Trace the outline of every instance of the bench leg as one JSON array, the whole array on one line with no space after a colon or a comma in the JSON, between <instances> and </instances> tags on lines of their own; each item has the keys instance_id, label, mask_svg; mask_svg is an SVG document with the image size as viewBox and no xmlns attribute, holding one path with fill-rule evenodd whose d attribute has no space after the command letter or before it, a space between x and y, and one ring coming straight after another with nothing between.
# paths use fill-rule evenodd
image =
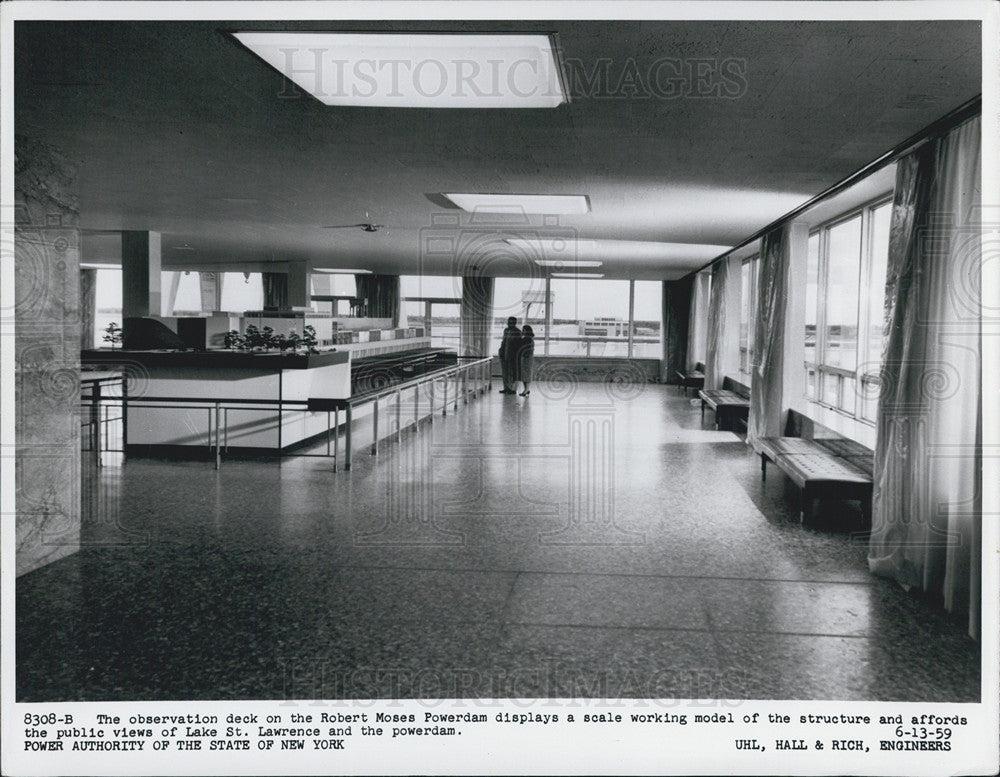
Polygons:
<instances>
[{"instance_id":1,"label":"bench leg","mask_svg":"<svg viewBox=\"0 0 1000 777\"><path fill-rule=\"evenodd\" d=\"M766 480L766 471L767 459L766 455L762 453L761 456L761 476L762 482Z\"/></svg>"}]
</instances>

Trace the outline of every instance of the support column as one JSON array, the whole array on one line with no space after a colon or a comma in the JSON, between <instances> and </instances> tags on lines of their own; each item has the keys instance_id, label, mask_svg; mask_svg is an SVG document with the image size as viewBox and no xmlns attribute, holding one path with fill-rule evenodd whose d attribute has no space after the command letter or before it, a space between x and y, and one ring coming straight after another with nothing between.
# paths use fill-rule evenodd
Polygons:
<instances>
[{"instance_id":1,"label":"support column","mask_svg":"<svg viewBox=\"0 0 1000 777\"><path fill-rule=\"evenodd\" d=\"M79 212L75 164L42 142L16 135L14 146L16 162L13 236L5 233L4 239L13 237L15 283L10 297L14 305L2 322L5 339L9 336L14 348L14 468L5 469L3 486L16 493L16 571L19 575L78 551L81 537L81 470L79 353L81 344Z\"/></svg>"},{"instance_id":2,"label":"support column","mask_svg":"<svg viewBox=\"0 0 1000 777\"><path fill-rule=\"evenodd\" d=\"M310 275L305 261L289 262L288 269L288 307L293 308L309 307L311 303Z\"/></svg>"},{"instance_id":3,"label":"support column","mask_svg":"<svg viewBox=\"0 0 1000 777\"><path fill-rule=\"evenodd\" d=\"M676 372L685 370L687 359L688 332L693 278L690 276L677 281L664 281L663 286L662 306L663 318L663 357L661 363L661 381L667 383L676 380Z\"/></svg>"},{"instance_id":4,"label":"support column","mask_svg":"<svg viewBox=\"0 0 1000 777\"><path fill-rule=\"evenodd\" d=\"M161 279L161 236L159 232L136 231L122 231L122 318L155 317L162 315Z\"/></svg>"},{"instance_id":5,"label":"support column","mask_svg":"<svg viewBox=\"0 0 1000 777\"><path fill-rule=\"evenodd\" d=\"M96 290L97 280L97 269L80 269L80 305L81 327L81 349L91 349L95 347Z\"/></svg>"}]
</instances>

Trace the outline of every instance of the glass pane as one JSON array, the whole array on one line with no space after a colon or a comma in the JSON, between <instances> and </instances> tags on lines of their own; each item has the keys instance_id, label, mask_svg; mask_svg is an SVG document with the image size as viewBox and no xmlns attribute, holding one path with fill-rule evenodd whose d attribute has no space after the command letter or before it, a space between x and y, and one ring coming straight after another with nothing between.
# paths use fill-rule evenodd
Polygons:
<instances>
[{"instance_id":1,"label":"glass pane","mask_svg":"<svg viewBox=\"0 0 1000 777\"><path fill-rule=\"evenodd\" d=\"M820 234L816 233L811 236L808 241L808 254L806 276L805 320L805 362L816 363L816 331L818 311L818 283Z\"/></svg>"},{"instance_id":2,"label":"glass pane","mask_svg":"<svg viewBox=\"0 0 1000 777\"><path fill-rule=\"evenodd\" d=\"M200 285L200 273L188 271L182 272L165 271L161 273L161 290L164 295L169 295L176 277L178 284L177 291L172 310L165 311L166 315L173 316L198 315L202 311Z\"/></svg>"},{"instance_id":3,"label":"glass pane","mask_svg":"<svg viewBox=\"0 0 1000 777\"><path fill-rule=\"evenodd\" d=\"M462 292L462 278L452 276L404 275L401 279L401 288L403 297L431 297L460 299Z\"/></svg>"},{"instance_id":4,"label":"glass pane","mask_svg":"<svg viewBox=\"0 0 1000 777\"><path fill-rule=\"evenodd\" d=\"M842 410L853 415L856 409L857 394L856 389L856 382L854 378L845 378L841 378L840 401L838 407Z\"/></svg>"},{"instance_id":5,"label":"glass pane","mask_svg":"<svg viewBox=\"0 0 1000 777\"><path fill-rule=\"evenodd\" d=\"M628 352L629 281L624 280L552 279L551 284L553 319L549 350L550 355L626 357Z\"/></svg>"},{"instance_id":6,"label":"glass pane","mask_svg":"<svg viewBox=\"0 0 1000 777\"><path fill-rule=\"evenodd\" d=\"M816 396L816 372L815 368L806 366L806 385L805 392L807 398L814 399Z\"/></svg>"},{"instance_id":7,"label":"glass pane","mask_svg":"<svg viewBox=\"0 0 1000 777\"><path fill-rule=\"evenodd\" d=\"M839 407L839 376L834 374L826 373L821 373L822 395L822 402L833 407Z\"/></svg>"},{"instance_id":8,"label":"glass pane","mask_svg":"<svg viewBox=\"0 0 1000 777\"><path fill-rule=\"evenodd\" d=\"M884 307L891 213L891 203L887 203L871 211L871 249L870 278L868 288L868 335L866 372L876 372L881 361L884 327Z\"/></svg>"},{"instance_id":9,"label":"glass pane","mask_svg":"<svg viewBox=\"0 0 1000 777\"><path fill-rule=\"evenodd\" d=\"M749 262L744 262L741 267L741 304L739 344L742 349L747 349L749 341L749 333L751 297L751 267Z\"/></svg>"},{"instance_id":10,"label":"glass pane","mask_svg":"<svg viewBox=\"0 0 1000 777\"><path fill-rule=\"evenodd\" d=\"M95 324L94 328L95 336L93 346L97 348L110 347L108 343L103 342L104 330L112 322L122 327L122 273L120 269L97 269L96 274L95 305Z\"/></svg>"},{"instance_id":11,"label":"glass pane","mask_svg":"<svg viewBox=\"0 0 1000 777\"><path fill-rule=\"evenodd\" d=\"M356 279L354 274L328 273L312 273L310 277L311 281L311 294L321 296L356 296Z\"/></svg>"},{"instance_id":12,"label":"glass pane","mask_svg":"<svg viewBox=\"0 0 1000 777\"><path fill-rule=\"evenodd\" d=\"M459 346L460 314L460 304L432 304L431 333L431 346L458 350Z\"/></svg>"},{"instance_id":13,"label":"glass pane","mask_svg":"<svg viewBox=\"0 0 1000 777\"><path fill-rule=\"evenodd\" d=\"M635 281L634 286L633 358L662 358L661 336L662 332L662 281Z\"/></svg>"},{"instance_id":14,"label":"glass pane","mask_svg":"<svg viewBox=\"0 0 1000 777\"><path fill-rule=\"evenodd\" d=\"M857 333L861 238L861 217L859 215L828 230L828 251L827 282L825 292L826 315L825 330L826 341L823 363L854 371L857 364Z\"/></svg>"},{"instance_id":15,"label":"glass pane","mask_svg":"<svg viewBox=\"0 0 1000 777\"><path fill-rule=\"evenodd\" d=\"M862 385L863 387L860 403L861 409L861 417L866 420L875 422L878 404L879 389L879 385L878 381L863 381Z\"/></svg>"},{"instance_id":16,"label":"glass pane","mask_svg":"<svg viewBox=\"0 0 1000 777\"><path fill-rule=\"evenodd\" d=\"M519 328L528 322L534 330L536 342L536 354L541 355L543 346L546 314L545 305L545 278L495 278L494 285L493 314L494 318L491 334L491 353L496 354L499 348L502 333L506 325L506 319L511 316L516 317Z\"/></svg>"},{"instance_id":17,"label":"glass pane","mask_svg":"<svg viewBox=\"0 0 1000 777\"><path fill-rule=\"evenodd\" d=\"M227 272L222 274L222 282L221 307L223 311L229 312L242 313L249 310L261 310L263 306L263 297L262 277L261 273L249 273L248 277L239 272Z\"/></svg>"}]
</instances>

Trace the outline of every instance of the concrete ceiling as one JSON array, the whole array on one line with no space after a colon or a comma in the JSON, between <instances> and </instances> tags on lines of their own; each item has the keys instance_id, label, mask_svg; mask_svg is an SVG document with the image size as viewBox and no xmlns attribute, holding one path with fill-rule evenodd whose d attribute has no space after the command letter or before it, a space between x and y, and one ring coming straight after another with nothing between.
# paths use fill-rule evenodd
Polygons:
<instances>
[{"instance_id":1,"label":"concrete ceiling","mask_svg":"<svg viewBox=\"0 0 1000 777\"><path fill-rule=\"evenodd\" d=\"M46 141L80 162L81 225L88 230L150 229L163 232L165 267L247 266L306 259L316 267L364 267L383 272L454 274L477 260L426 249L432 237L451 236L461 252L484 234L616 241L586 249L604 255L606 277L678 278L857 169L981 91L980 25L976 22L637 22L269 23L222 20L215 22L19 22L15 28L16 132ZM540 110L437 110L328 107L310 97L282 99L283 78L221 31L238 29L534 31L558 32L564 58L589 72L604 58L612 87L634 63L641 80L663 58L743 63L745 88L728 87L736 96L643 97L591 94L576 77L570 105ZM580 216L498 223L448 209L437 196L445 191L588 194L593 212ZM490 274L528 275L532 270L516 250L483 259ZM84 244L85 260L115 260L113 243L95 239ZM387 225L377 233L323 227L365 221Z\"/></svg>"}]
</instances>

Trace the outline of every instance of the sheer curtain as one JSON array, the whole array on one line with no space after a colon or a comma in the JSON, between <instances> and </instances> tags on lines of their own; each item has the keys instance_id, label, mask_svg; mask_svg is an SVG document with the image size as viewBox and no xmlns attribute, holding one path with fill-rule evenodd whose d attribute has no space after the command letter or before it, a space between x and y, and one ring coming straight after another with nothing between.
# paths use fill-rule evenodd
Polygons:
<instances>
[{"instance_id":1,"label":"sheer curtain","mask_svg":"<svg viewBox=\"0 0 1000 777\"><path fill-rule=\"evenodd\" d=\"M705 364L707 343L707 323L711 281L711 275L705 271L695 276L691 296L691 303L688 332L687 357L687 370L693 370L698 362Z\"/></svg>"},{"instance_id":2,"label":"sheer curtain","mask_svg":"<svg viewBox=\"0 0 1000 777\"><path fill-rule=\"evenodd\" d=\"M781 435L784 327L787 296L788 258L786 228L782 227L771 231L762 238L758 275L757 309L751 314L755 316L754 335L754 363L751 372L751 393L747 432L747 442L757 448L756 441L762 437Z\"/></svg>"},{"instance_id":3,"label":"sheer curtain","mask_svg":"<svg viewBox=\"0 0 1000 777\"><path fill-rule=\"evenodd\" d=\"M979 635L981 502L979 281L981 268L980 183L980 120L975 118L924 145L898 162L893 208L886 289L886 330L875 458L875 495L868 565L873 573L894 578L907 588L916 587L940 599L946 609L968 617L970 635Z\"/></svg>"},{"instance_id":4,"label":"sheer curtain","mask_svg":"<svg viewBox=\"0 0 1000 777\"><path fill-rule=\"evenodd\" d=\"M485 357L489 354L490 338L493 316L493 304L494 278L490 277L469 276L462 278L460 353L465 356Z\"/></svg>"},{"instance_id":5,"label":"sheer curtain","mask_svg":"<svg viewBox=\"0 0 1000 777\"><path fill-rule=\"evenodd\" d=\"M727 286L731 282L728 257L714 264L711 279L711 289L708 314L708 325L706 358L705 389L715 389L721 387L724 378L726 341L725 343L727 296Z\"/></svg>"}]
</instances>

